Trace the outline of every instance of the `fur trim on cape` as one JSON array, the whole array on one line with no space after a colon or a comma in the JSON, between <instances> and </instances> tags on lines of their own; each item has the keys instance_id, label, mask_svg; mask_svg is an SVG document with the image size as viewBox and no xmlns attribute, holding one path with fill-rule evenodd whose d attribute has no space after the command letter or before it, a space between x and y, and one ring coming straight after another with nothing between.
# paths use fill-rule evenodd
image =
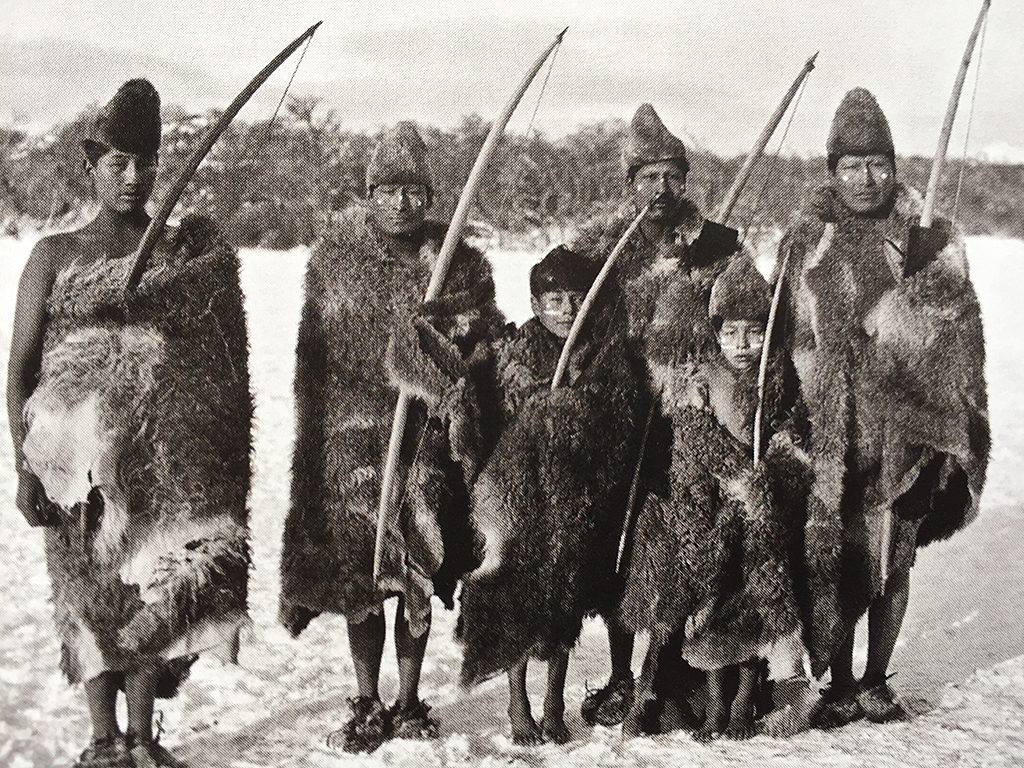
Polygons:
<instances>
[{"instance_id":1,"label":"fur trim on cape","mask_svg":"<svg viewBox=\"0 0 1024 768\"><path fill-rule=\"evenodd\" d=\"M450 603L457 575L473 566L466 482L493 443L498 402L493 383L493 360L484 352L487 340L504 326L496 305L490 266L479 252L461 243L456 252L439 301L422 305L430 270L446 230L436 222L426 222L420 258L412 262L392 257L379 243L363 211L351 211L311 255L307 269L304 306L299 331L295 385L297 427L290 508L285 524L281 573L280 621L296 635L319 612L328 611L359 618L377 609L386 593L404 592L416 629L425 630L430 595L435 592ZM382 589L371 582L380 476L400 383L416 392L403 443L402 461L407 503L402 506L401 519L386 531Z\"/></svg>"},{"instance_id":2,"label":"fur trim on cape","mask_svg":"<svg viewBox=\"0 0 1024 768\"><path fill-rule=\"evenodd\" d=\"M249 562L247 501L250 473L252 399L249 388L247 335L236 253L219 236L209 219L188 217L158 245L135 295L125 301L121 295L131 263L129 259L72 266L59 275L49 297L50 322L46 332L40 382L26 406L26 459L60 512L63 524L47 533L47 553L59 633L64 641L63 668L72 682L99 671L130 668L156 656L189 635L196 624L221 621L236 627L245 618ZM78 657L85 644L99 650L91 664Z\"/></svg>"},{"instance_id":3,"label":"fur trim on cape","mask_svg":"<svg viewBox=\"0 0 1024 768\"><path fill-rule=\"evenodd\" d=\"M811 602L810 641L814 673L822 673L836 647L885 584L882 570L881 533L872 542L849 542L852 532L878 530L889 511L922 519L916 540L919 547L952 534L976 517L990 446L980 308L970 280L962 232L943 221L936 224L947 232L948 243L922 270L903 278L908 228L919 220L920 198L914 191L898 185L893 206L878 218L855 216L843 206L834 188L819 188L805 214L782 241L780 254L789 251L785 329L811 422L810 452L814 459L815 478L809 498L805 545ZM850 515L871 518L865 525L850 525ZM930 485L923 489L917 481L932 464L938 469L924 474ZM840 588L840 580L857 589Z\"/></svg>"},{"instance_id":4,"label":"fur trim on cape","mask_svg":"<svg viewBox=\"0 0 1024 768\"><path fill-rule=\"evenodd\" d=\"M554 650L575 644L585 615L598 611L610 616L620 591L615 571L616 551L637 452L641 378L626 356L622 324L610 322L594 357L571 387L540 391L525 402L511 426L503 434L473 489L472 519L484 556L483 565L464 582L458 635L465 647L461 677L463 684L472 685L505 670L529 652L546 659Z\"/></svg>"},{"instance_id":5,"label":"fur trim on cape","mask_svg":"<svg viewBox=\"0 0 1024 768\"><path fill-rule=\"evenodd\" d=\"M576 253L603 263L638 213L633 203L626 203L611 215L599 216L585 224L569 249ZM663 252L644 236L639 227L629 239L619 256L614 270L620 284L631 281L649 269ZM684 199L679 222L675 232L677 241L682 247L682 251L671 255L681 255L685 260L685 248L696 240L705 221L692 201Z\"/></svg>"}]
</instances>

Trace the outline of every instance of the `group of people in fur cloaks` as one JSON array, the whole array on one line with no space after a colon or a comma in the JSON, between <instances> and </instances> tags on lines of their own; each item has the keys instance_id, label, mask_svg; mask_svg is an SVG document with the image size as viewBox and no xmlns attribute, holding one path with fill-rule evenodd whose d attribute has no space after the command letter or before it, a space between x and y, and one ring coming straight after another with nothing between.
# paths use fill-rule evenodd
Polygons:
<instances>
[{"instance_id":1,"label":"group of people in fur cloaks","mask_svg":"<svg viewBox=\"0 0 1024 768\"><path fill-rule=\"evenodd\" d=\"M435 595L450 610L458 603L463 686L507 673L511 733L518 744L569 741L563 693L569 657L586 616L601 615L609 631L610 680L580 703L586 723L622 726L625 737L686 727L700 740L906 718L886 680L917 548L958 531L976 515L989 449L981 322L960 232L946 220L921 228L917 194L897 182L890 126L870 92L854 88L839 105L827 143L829 176L781 242L773 291L731 229L704 219L686 195L687 151L647 103L635 113L622 156L629 200L619 213L586 226L571 245L554 248L530 272L532 318L518 328L504 322L487 258L460 240L436 298L424 301L446 228L425 218L434 193L425 144L411 122L385 132L367 168L367 204L336 221L309 259L295 375L297 430L281 565L280 620L296 637L322 612L345 616L357 688L349 717L327 742L349 752L372 751L391 738L433 738L439 729L418 691ZM155 697L172 695L199 652L217 650L234 657L247 615L249 469L252 407L237 256L207 219L187 218L159 239L136 289L127 283L145 226L160 139L159 97L147 80L132 80L98 114L83 152L101 204L97 218L81 230L40 240L20 280L7 400L19 471L18 504L32 525L44 525L63 672L85 685L94 735L75 768L181 766L158 741L151 725ZM385 707L378 688L389 598L397 598L394 638L399 677L397 702ZM620 256L567 351L564 343L607 256L619 245ZM548 662L543 716L535 720L525 686L529 659ZM853 629L870 612L868 664L860 680L852 669ZM395 451L395 515L378 517L388 446ZM631 673L634 636L650 637L639 681ZM402 430L390 435L400 391L410 404ZM126 729L115 714L120 690L128 703Z\"/></svg>"}]
</instances>

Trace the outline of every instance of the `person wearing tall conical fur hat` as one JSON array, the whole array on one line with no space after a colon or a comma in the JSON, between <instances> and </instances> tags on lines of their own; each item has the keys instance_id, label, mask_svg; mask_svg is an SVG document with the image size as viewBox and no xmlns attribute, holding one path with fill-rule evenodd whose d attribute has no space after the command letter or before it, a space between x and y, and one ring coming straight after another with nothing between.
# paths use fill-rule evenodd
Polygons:
<instances>
[{"instance_id":1,"label":"person wearing tall conical fur hat","mask_svg":"<svg viewBox=\"0 0 1024 768\"><path fill-rule=\"evenodd\" d=\"M358 688L351 718L328 742L349 751L372 751L390 737L421 738L437 735L437 726L419 696L419 677L431 620L431 597L436 594L451 608L457 578L475 564L468 520L468 487L493 443L499 405L488 341L504 328L488 261L463 241L457 246L439 298L425 304L423 300L446 227L425 217L434 193L424 142L412 122L402 122L382 135L367 168L367 204L343 214L309 258L298 341L295 383L297 425L290 508L285 523L281 569L280 621L296 636L321 612L345 615ZM400 454L402 513L385 530L380 579L373 581L376 521L383 466L400 386L414 394ZM384 600L399 597L394 631L399 673L399 696L393 708L384 707L377 686L385 636Z\"/></svg>"},{"instance_id":2,"label":"person wearing tall conical fur hat","mask_svg":"<svg viewBox=\"0 0 1024 768\"><path fill-rule=\"evenodd\" d=\"M808 499L805 550L810 605L805 619L814 674L831 669L829 701L817 721L823 726L837 726L861 717L883 722L907 716L888 685L888 668L907 605L910 572L917 548L952 535L976 516L990 448L981 312L969 275L963 232L949 221L937 219L929 231L916 228L922 208L920 194L898 182L890 126L872 93L857 87L842 97L827 140L829 181L816 190L780 246L780 259L789 254L781 321L810 417L814 479ZM862 680L856 680L851 669L854 625L865 612L869 612L868 661Z\"/></svg>"},{"instance_id":3,"label":"person wearing tall conical fur hat","mask_svg":"<svg viewBox=\"0 0 1024 768\"><path fill-rule=\"evenodd\" d=\"M684 143L667 129L651 104L641 104L630 123L621 155L627 194L626 202L611 216L599 217L585 225L572 246L573 250L603 263L639 212L650 204L650 208L625 244L613 274L626 306L631 350L642 366L657 366L655 346L672 360L683 360L711 352L715 343L707 323L706 308L712 282L738 248L734 239L701 236L707 222L685 192L690 167ZM613 725L621 722L632 703L633 679L630 667L632 637L610 622L611 671L607 685L587 695L581 712L586 722ZM671 450L671 431L666 420L656 416L644 449L644 467L637 504L652 485L665 485L659 468L667 467ZM652 390L645 393L649 408L657 408L657 393ZM666 292L675 298L658 309L658 296ZM677 314L685 307L685 316Z\"/></svg>"},{"instance_id":4,"label":"person wearing tall conical fur hat","mask_svg":"<svg viewBox=\"0 0 1024 768\"><path fill-rule=\"evenodd\" d=\"M155 696L172 696L199 652L220 651L226 659L237 655L238 631L247 623L248 523L252 404L248 373L248 342L236 254L207 218L187 217L161 235L136 292L124 295L133 255L149 222L145 207L154 183L161 132L159 95L150 82L140 79L127 81L96 115L82 149L100 206L96 217L80 230L45 237L33 248L20 279L8 376L7 403L19 479L17 503L31 525L43 526L63 671L71 683L83 682L92 723L92 741L75 766L174 766L179 764L155 739L151 722ZM119 689L125 691L128 730L122 731L115 714Z\"/></svg>"},{"instance_id":5,"label":"person wearing tall conical fur hat","mask_svg":"<svg viewBox=\"0 0 1024 768\"><path fill-rule=\"evenodd\" d=\"M716 350L698 359L669 361L656 369L662 412L671 422L672 450L668 493L650 493L638 513L618 617L626 631L651 633L651 646L633 707L623 724L624 733L635 735L651 717L645 707L657 697L660 710L672 702L681 712L689 712L688 692L670 680L680 666L667 656L678 654L690 667L707 672L704 710L678 724L696 727L695 737L704 741L720 734L732 738L748 738L754 731L754 707L760 661L768 659L770 679L789 679L801 672L802 631L791 574L790 555L797 532L784 498L772 493L779 474L783 485L799 484L803 473L793 438L797 402L795 376L782 350L773 349L767 371L761 437L773 443L765 461L755 467L752 461L759 366L770 304L770 288L748 255L737 256L713 284L706 316L717 340ZM738 689L730 702L722 684L728 673L738 677ZM690 311L688 295L679 311ZM663 716L661 728L671 727Z\"/></svg>"}]
</instances>

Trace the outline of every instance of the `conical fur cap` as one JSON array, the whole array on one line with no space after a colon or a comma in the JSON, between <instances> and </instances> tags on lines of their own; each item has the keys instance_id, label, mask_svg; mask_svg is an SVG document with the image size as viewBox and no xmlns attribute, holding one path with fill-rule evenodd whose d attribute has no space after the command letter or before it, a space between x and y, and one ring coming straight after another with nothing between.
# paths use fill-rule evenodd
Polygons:
<instances>
[{"instance_id":1,"label":"conical fur cap","mask_svg":"<svg viewBox=\"0 0 1024 768\"><path fill-rule=\"evenodd\" d=\"M426 160L426 146L413 122L403 121L384 134L374 151L367 168L366 179L367 190L370 194L375 187L384 184L422 184L433 194L432 176Z\"/></svg>"},{"instance_id":2,"label":"conical fur cap","mask_svg":"<svg viewBox=\"0 0 1024 768\"><path fill-rule=\"evenodd\" d=\"M723 320L758 320L767 321L770 310L771 298L771 288L756 266L752 258L742 253L731 260L727 268L715 281L712 287L709 303L708 315L716 326Z\"/></svg>"},{"instance_id":3,"label":"conical fur cap","mask_svg":"<svg viewBox=\"0 0 1024 768\"><path fill-rule=\"evenodd\" d=\"M682 141L668 131L650 103L640 105L632 120L623 151L623 161L629 180L633 179L637 170L644 165L661 161L675 161L685 173L689 168L685 147Z\"/></svg>"},{"instance_id":4,"label":"conical fur cap","mask_svg":"<svg viewBox=\"0 0 1024 768\"><path fill-rule=\"evenodd\" d=\"M844 97L837 108L826 145L829 169L834 172L839 159L844 155L865 155L884 154L894 161L894 145L889 124L877 101L871 93L862 87L851 89Z\"/></svg>"},{"instance_id":5,"label":"conical fur cap","mask_svg":"<svg viewBox=\"0 0 1024 768\"><path fill-rule=\"evenodd\" d=\"M601 267L600 262L582 256L562 245L553 249L539 262L531 268L529 279L531 295L537 297L547 291L560 289L585 293L590 289Z\"/></svg>"},{"instance_id":6,"label":"conical fur cap","mask_svg":"<svg viewBox=\"0 0 1024 768\"><path fill-rule=\"evenodd\" d=\"M127 81L121 86L113 97L96 115L89 137L82 143L93 142L125 152L141 155L154 155L159 151L161 138L160 98L156 89L148 80L139 78Z\"/></svg>"}]
</instances>

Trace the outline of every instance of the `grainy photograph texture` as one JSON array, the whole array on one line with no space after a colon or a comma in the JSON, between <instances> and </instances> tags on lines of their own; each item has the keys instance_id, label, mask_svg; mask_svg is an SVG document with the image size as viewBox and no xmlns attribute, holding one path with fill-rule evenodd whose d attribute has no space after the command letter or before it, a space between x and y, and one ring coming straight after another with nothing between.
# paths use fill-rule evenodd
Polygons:
<instances>
[{"instance_id":1,"label":"grainy photograph texture","mask_svg":"<svg viewBox=\"0 0 1024 768\"><path fill-rule=\"evenodd\" d=\"M1009 0L632 2L328 3L212 0L200 5L8 0L0 15L0 333L9 435L0 453L0 764L12 768L241 768L301 766L928 766L1007 766L1024 764L1024 505L1023 337L1017 324L1024 265L1024 10Z\"/></svg>"}]
</instances>

